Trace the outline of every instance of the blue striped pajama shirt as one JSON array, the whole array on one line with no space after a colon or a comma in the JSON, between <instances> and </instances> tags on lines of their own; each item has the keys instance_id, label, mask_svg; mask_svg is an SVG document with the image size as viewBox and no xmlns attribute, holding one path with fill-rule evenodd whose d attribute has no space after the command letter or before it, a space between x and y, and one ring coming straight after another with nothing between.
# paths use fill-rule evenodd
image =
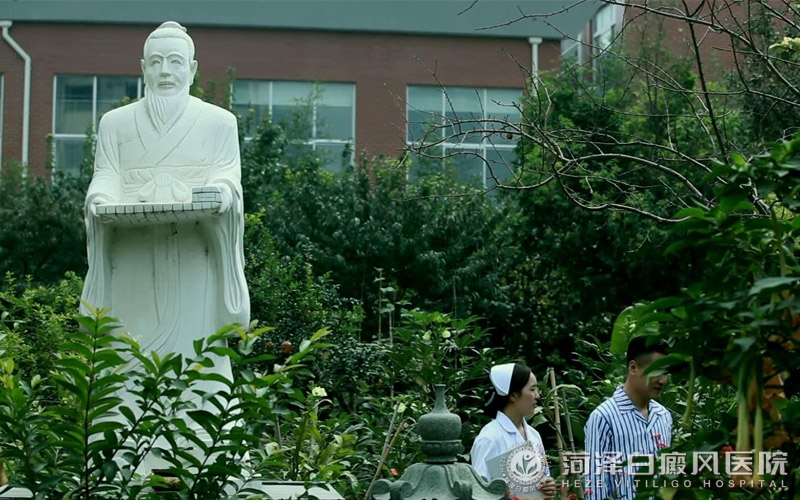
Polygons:
<instances>
[{"instance_id":1,"label":"blue striped pajama shirt","mask_svg":"<svg viewBox=\"0 0 800 500\"><path fill-rule=\"evenodd\" d=\"M600 404L591 414L585 426L585 451L588 457L588 474L586 478L587 500L619 499L632 500L635 496L635 476L630 475L627 461L630 454L656 456L661 448L671 445L672 429L672 416L664 406L652 399L649 403L647 420L642 415L620 385L615 391L612 397Z\"/></svg>"}]
</instances>

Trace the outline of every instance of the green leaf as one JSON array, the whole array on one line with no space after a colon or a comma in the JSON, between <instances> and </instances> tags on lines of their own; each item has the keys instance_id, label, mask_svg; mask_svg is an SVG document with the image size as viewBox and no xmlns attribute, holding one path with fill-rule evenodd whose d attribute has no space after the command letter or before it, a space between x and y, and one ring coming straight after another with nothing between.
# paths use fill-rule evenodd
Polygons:
<instances>
[{"instance_id":1,"label":"green leaf","mask_svg":"<svg viewBox=\"0 0 800 500\"><path fill-rule=\"evenodd\" d=\"M690 218L698 218L703 219L707 218L708 214L706 210L702 208L696 207L689 207L680 210L675 214L675 218L678 219L689 217Z\"/></svg>"},{"instance_id":2,"label":"green leaf","mask_svg":"<svg viewBox=\"0 0 800 500\"><path fill-rule=\"evenodd\" d=\"M92 355L92 352L90 348L84 344L80 343L72 342L67 341L62 346L62 352L70 353L69 352L75 353L87 359L91 359Z\"/></svg>"},{"instance_id":3,"label":"green leaf","mask_svg":"<svg viewBox=\"0 0 800 500\"><path fill-rule=\"evenodd\" d=\"M119 413L126 418L126 419L128 423L132 423L136 421L137 420L134 414L132 409L127 406L123 405L121 405L118 409Z\"/></svg>"},{"instance_id":4,"label":"green leaf","mask_svg":"<svg viewBox=\"0 0 800 500\"><path fill-rule=\"evenodd\" d=\"M755 212L755 206L747 200L745 193L740 192L735 195L724 196L720 201L719 206L723 213L730 214L739 211Z\"/></svg>"},{"instance_id":5,"label":"green leaf","mask_svg":"<svg viewBox=\"0 0 800 500\"><path fill-rule=\"evenodd\" d=\"M610 350L612 354L619 356L626 354L628 342L635 336L642 333L654 333L658 331L658 324L654 319L672 319L667 315L650 313L651 307L648 303L638 303L624 309L618 316L615 321L612 330Z\"/></svg>"},{"instance_id":6,"label":"green leaf","mask_svg":"<svg viewBox=\"0 0 800 500\"><path fill-rule=\"evenodd\" d=\"M762 292L767 291L771 292L786 288L799 280L797 277L769 277L767 278L763 278L758 280L753 284L748 293L750 295L756 295Z\"/></svg>"},{"instance_id":7,"label":"green leaf","mask_svg":"<svg viewBox=\"0 0 800 500\"><path fill-rule=\"evenodd\" d=\"M741 347L742 351L745 352L749 350L755 343L758 338L751 336L750 337L738 338L734 340L735 344Z\"/></svg>"},{"instance_id":8,"label":"green leaf","mask_svg":"<svg viewBox=\"0 0 800 500\"><path fill-rule=\"evenodd\" d=\"M670 372L669 368L672 367L686 365L688 361L689 356L683 354L671 353L666 356L655 360L645 369L644 373L655 376Z\"/></svg>"},{"instance_id":9,"label":"green leaf","mask_svg":"<svg viewBox=\"0 0 800 500\"><path fill-rule=\"evenodd\" d=\"M330 329L327 327L323 327L315 332L311 337L311 342L315 342L324 337L330 334Z\"/></svg>"}]
</instances>

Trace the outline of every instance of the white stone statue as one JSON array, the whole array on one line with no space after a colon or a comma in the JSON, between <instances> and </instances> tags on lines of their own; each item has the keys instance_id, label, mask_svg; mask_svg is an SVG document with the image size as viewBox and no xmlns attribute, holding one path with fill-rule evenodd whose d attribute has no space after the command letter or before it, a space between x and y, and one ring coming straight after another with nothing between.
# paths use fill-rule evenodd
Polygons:
<instances>
[{"instance_id":1,"label":"white stone statue","mask_svg":"<svg viewBox=\"0 0 800 500\"><path fill-rule=\"evenodd\" d=\"M85 201L89 268L81 300L96 308L106 308L140 344L143 351L173 352L193 357L193 341L210 336L225 325L237 323L246 328L249 323L249 296L244 274L243 234L244 224L237 120L232 113L188 95L197 69L193 42L181 25L172 21L163 23L145 40L142 67L146 92L141 100L106 113L99 124L93 177ZM213 370L231 379L232 373L229 359L219 359Z\"/></svg>"}]
</instances>

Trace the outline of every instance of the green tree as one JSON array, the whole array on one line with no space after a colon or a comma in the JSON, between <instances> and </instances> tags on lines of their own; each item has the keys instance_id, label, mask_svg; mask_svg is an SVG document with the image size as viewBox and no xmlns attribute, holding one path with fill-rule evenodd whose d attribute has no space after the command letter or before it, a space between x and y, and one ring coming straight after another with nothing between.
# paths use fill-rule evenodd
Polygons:
<instances>
[{"instance_id":1,"label":"green tree","mask_svg":"<svg viewBox=\"0 0 800 500\"><path fill-rule=\"evenodd\" d=\"M85 230L83 222L83 201L88 184L87 177L55 173L53 179L23 176L21 167L6 166L0 175L0 274L10 273L20 277L30 276L32 284L56 284L69 270L83 276L87 270Z\"/></svg>"}]
</instances>

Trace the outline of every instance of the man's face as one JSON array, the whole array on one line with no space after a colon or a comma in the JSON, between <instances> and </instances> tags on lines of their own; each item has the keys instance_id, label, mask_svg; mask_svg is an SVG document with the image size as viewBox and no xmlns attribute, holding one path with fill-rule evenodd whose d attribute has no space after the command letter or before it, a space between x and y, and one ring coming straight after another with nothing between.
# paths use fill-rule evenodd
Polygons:
<instances>
[{"instance_id":1,"label":"man's face","mask_svg":"<svg viewBox=\"0 0 800 500\"><path fill-rule=\"evenodd\" d=\"M632 374L636 377L636 387L641 396L648 400L660 397L662 391L667 382L668 378L667 374L656 375L643 373L653 362L666 356L660 353L654 353L647 356L643 356L642 364L639 364L635 361L631 362L633 370Z\"/></svg>"},{"instance_id":2,"label":"man's face","mask_svg":"<svg viewBox=\"0 0 800 500\"><path fill-rule=\"evenodd\" d=\"M145 57L142 61L142 67L145 83L149 91L164 97L174 96L186 91L193 80L197 67L197 61L189 61L187 43L179 38L156 38L146 43Z\"/></svg>"}]
</instances>

